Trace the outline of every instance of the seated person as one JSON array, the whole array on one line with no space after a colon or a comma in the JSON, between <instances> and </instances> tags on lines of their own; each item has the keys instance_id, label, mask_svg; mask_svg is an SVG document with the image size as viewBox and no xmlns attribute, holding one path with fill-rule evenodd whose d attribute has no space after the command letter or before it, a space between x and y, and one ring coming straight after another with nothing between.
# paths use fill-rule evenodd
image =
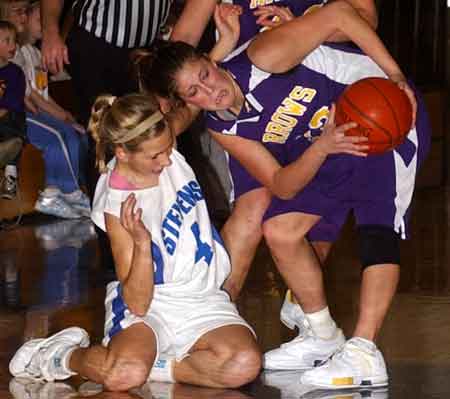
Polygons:
<instances>
[{"instance_id":1,"label":"seated person","mask_svg":"<svg viewBox=\"0 0 450 399\"><path fill-rule=\"evenodd\" d=\"M173 148L174 138L171 128L153 99L147 96L134 94L119 98L104 96L96 100L89 127L96 142L97 164L102 174L97 184L92 215L94 222L109 234L118 278L107 286L105 334L102 346L89 346L89 337L83 329L74 327L64 330L49 338L32 340L22 346L10 362L10 372L17 377L58 380L79 374L114 391L122 391L141 386L148 379L155 381L174 381L218 388L234 388L250 382L258 375L261 365L261 356L251 328L239 315L235 306L221 287L230 270L229 258L218 233L211 224L202 192L191 169L182 156ZM105 154L109 150L115 156L106 169Z\"/></svg>"}]
</instances>

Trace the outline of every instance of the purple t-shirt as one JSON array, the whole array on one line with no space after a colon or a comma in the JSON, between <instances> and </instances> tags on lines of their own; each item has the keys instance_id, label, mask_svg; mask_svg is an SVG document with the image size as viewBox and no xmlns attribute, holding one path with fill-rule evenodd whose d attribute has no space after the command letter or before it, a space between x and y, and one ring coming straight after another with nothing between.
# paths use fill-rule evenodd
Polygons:
<instances>
[{"instance_id":1,"label":"purple t-shirt","mask_svg":"<svg viewBox=\"0 0 450 399\"><path fill-rule=\"evenodd\" d=\"M25 83L25 77L21 68L15 64L11 62L0 68L0 108L6 109L10 111L24 112L25 108L24 101L26 84Z\"/></svg>"},{"instance_id":2,"label":"purple t-shirt","mask_svg":"<svg viewBox=\"0 0 450 399\"><path fill-rule=\"evenodd\" d=\"M241 6L243 11L240 17L240 24L241 28L240 37L237 46L238 47L252 38L260 31L262 27L256 24L256 18L253 13L259 6L274 5L284 7L288 7L295 16L300 16L314 7L322 5L328 1L326 0L233 0L232 3Z\"/></svg>"}]
</instances>

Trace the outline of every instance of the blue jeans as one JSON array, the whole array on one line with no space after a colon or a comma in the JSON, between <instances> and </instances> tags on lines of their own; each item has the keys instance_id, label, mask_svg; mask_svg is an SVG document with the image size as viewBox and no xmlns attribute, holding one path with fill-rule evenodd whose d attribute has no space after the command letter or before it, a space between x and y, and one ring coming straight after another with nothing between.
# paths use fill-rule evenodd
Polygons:
<instances>
[{"instance_id":1,"label":"blue jeans","mask_svg":"<svg viewBox=\"0 0 450 399\"><path fill-rule=\"evenodd\" d=\"M86 146L82 144L80 134L69 124L59 120L44 112L34 114L27 112L27 135L30 143L42 151L45 165L45 174L46 186L53 186L58 187L63 193L69 193L79 189L80 167L80 151L86 151Z\"/></svg>"}]
</instances>

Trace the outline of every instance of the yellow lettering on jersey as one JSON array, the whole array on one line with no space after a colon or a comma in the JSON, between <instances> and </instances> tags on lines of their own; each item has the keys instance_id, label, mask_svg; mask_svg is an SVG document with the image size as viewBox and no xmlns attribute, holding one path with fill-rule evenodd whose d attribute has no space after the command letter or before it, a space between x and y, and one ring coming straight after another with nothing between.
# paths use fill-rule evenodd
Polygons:
<instances>
[{"instance_id":1,"label":"yellow lettering on jersey","mask_svg":"<svg viewBox=\"0 0 450 399\"><path fill-rule=\"evenodd\" d=\"M289 115L299 116L303 115L307 108L301 104L300 104L288 97L283 100L282 105L283 106L278 107L277 112Z\"/></svg>"},{"instance_id":2,"label":"yellow lettering on jersey","mask_svg":"<svg viewBox=\"0 0 450 399\"><path fill-rule=\"evenodd\" d=\"M310 103L315 96L316 94L316 90L309 88L304 88L301 86L295 86L294 88L289 95L290 98L299 101Z\"/></svg>"},{"instance_id":3,"label":"yellow lettering on jersey","mask_svg":"<svg viewBox=\"0 0 450 399\"><path fill-rule=\"evenodd\" d=\"M322 7L324 5L322 4L316 4L311 6L305 11L303 15L305 15L314 11L316 11Z\"/></svg>"},{"instance_id":4,"label":"yellow lettering on jersey","mask_svg":"<svg viewBox=\"0 0 450 399\"><path fill-rule=\"evenodd\" d=\"M265 142L269 142L283 144L285 143L285 137L276 134L264 133L262 141Z\"/></svg>"},{"instance_id":5,"label":"yellow lettering on jersey","mask_svg":"<svg viewBox=\"0 0 450 399\"><path fill-rule=\"evenodd\" d=\"M256 8L260 6L265 6L273 3L275 1L273 0L251 0L251 2L249 8L252 9Z\"/></svg>"},{"instance_id":6,"label":"yellow lettering on jersey","mask_svg":"<svg viewBox=\"0 0 450 399\"><path fill-rule=\"evenodd\" d=\"M292 130L293 127L298 123L297 119L294 118L277 111L277 112L272 115L271 120L278 123L283 126Z\"/></svg>"},{"instance_id":7,"label":"yellow lettering on jersey","mask_svg":"<svg viewBox=\"0 0 450 399\"><path fill-rule=\"evenodd\" d=\"M318 129L322 127L326 122L328 118L329 114L329 110L328 106L323 106L317 111L315 113L311 119L309 123L309 127L312 129Z\"/></svg>"},{"instance_id":8,"label":"yellow lettering on jersey","mask_svg":"<svg viewBox=\"0 0 450 399\"><path fill-rule=\"evenodd\" d=\"M306 106L298 102L299 101L310 103L316 94L316 90L299 86L295 86L290 92L288 97L284 98L281 105L277 109L271 116L271 121L267 124L263 138L263 142L268 142L272 141L278 143L285 143L293 129L298 123L298 119L294 117L302 116L307 110Z\"/></svg>"}]
</instances>

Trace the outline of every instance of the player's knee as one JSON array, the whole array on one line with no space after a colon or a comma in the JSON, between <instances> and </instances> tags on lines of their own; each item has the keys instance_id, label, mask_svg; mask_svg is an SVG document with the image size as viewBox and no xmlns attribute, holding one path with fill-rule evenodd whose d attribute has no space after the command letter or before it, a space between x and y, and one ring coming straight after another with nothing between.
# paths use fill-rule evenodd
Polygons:
<instances>
[{"instance_id":1,"label":"player's knee","mask_svg":"<svg viewBox=\"0 0 450 399\"><path fill-rule=\"evenodd\" d=\"M108 371L107 371L104 384L107 389L111 391L125 391L143 385L147 379L150 371L150 367L140 360L134 359L117 359Z\"/></svg>"},{"instance_id":2,"label":"player's knee","mask_svg":"<svg viewBox=\"0 0 450 399\"><path fill-rule=\"evenodd\" d=\"M262 364L262 354L255 348L247 348L249 349L238 350L232 353L229 359L227 359L224 365L224 371L221 377L221 385L226 388L236 388L249 383L255 379L261 370Z\"/></svg>"},{"instance_id":3,"label":"player's knee","mask_svg":"<svg viewBox=\"0 0 450 399\"><path fill-rule=\"evenodd\" d=\"M290 248L296 248L300 242L304 239L304 235L301 230L291 229L290 226L285 223L278 221L276 217L268 220L264 223L263 228L263 234L265 239L268 246L271 250L272 254L276 255L278 252L289 251Z\"/></svg>"},{"instance_id":4,"label":"player's knee","mask_svg":"<svg viewBox=\"0 0 450 399\"><path fill-rule=\"evenodd\" d=\"M391 227L376 225L362 225L357 227L359 242L359 254L362 267L364 269L371 266L382 264L391 264L400 265L400 239L399 234L394 231Z\"/></svg>"}]
</instances>

